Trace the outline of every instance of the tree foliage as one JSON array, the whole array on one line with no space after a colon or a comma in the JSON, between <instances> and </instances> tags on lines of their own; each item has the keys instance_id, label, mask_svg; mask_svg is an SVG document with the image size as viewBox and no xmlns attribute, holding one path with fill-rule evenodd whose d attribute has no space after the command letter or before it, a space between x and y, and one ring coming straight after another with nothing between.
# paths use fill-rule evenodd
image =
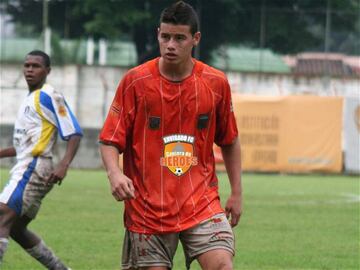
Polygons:
<instances>
[{"instance_id":1,"label":"tree foliage","mask_svg":"<svg viewBox=\"0 0 360 270\"><path fill-rule=\"evenodd\" d=\"M312 50L324 51L326 20L330 18L331 29L329 43L329 50L335 52L342 52L352 54L360 54L360 0L210 0L188 0L187 2L193 5L199 15L202 35L202 40L200 44L200 59L205 60L209 59L213 50L221 45L232 44L241 44L257 48L270 48L279 53L288 54ZM91 35L96 38L119 39L130 39L135 42L139 63L158 54L156 31L160 14L163 8L175 1L168 0L49 0L49 25L61 38L77 38ZM24 1L8 0L3 0L3 6L17 24L31 26L34 31L41 32L42 28L42 9L43 1L29 0ZM331 17L326 17L328 11Z\"/></svg>"}]
</instances>

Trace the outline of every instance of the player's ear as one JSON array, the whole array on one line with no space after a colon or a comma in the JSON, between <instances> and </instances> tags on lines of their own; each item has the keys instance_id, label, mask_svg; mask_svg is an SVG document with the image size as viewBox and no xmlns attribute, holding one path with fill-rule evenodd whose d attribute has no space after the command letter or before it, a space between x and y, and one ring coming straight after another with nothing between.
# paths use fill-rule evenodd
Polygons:
<instances>
[{"instance_id":1,"label":"player's ear","mask_svg":"<svg viewBox=\"0 0 360 270\"><path fill-rule=\"evenodd\" d=\"M51 68L52 67L47 67L47 74L50 74Z\"/></svg>"},{"instance_id":2,"label":"player's ear","mask_svg":"<svg viewBox=\"0 0 360 270\"><path fill-rule=\"evenodd\" d=\"M197 32L193 35L193 46L197 46L199 43L201 38L201 34L199 31Z\"/></svg>"},{"instance_id":3,"label":"player's ear","mask_svg":"<svg viewBox=\"0 0 360 270\"><path fill-rule=\"evenodd\" d=\"M158 41L160 41L159 37L160 39L160 27L158 27L157 30L157 37Z\"/></svg>"}]
</instances>

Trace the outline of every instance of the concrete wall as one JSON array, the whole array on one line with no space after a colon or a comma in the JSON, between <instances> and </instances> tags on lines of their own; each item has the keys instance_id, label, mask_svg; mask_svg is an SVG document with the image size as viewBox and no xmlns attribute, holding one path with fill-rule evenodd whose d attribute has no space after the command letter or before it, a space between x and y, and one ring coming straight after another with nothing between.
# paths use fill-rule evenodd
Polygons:
<instances>
[{"instance_id":1,"label":"concrete wall","mask_svg":"<svg viewBox=\"0 0 360 270\"><path fill-rule=\"evenodd\" d=\"M54 66L48 78L48 82L61 91L65 96L68 103L73 110L79 121L82 127L97 128L101 128L105 117L116 90L117 85L127 69L118 67L94 66L85 66L67 65L62 67ZM310 94L326 96L347 96L358 97L360 90L360 78L329 78L329 80L319 77L302 77L285 74L264 74L229 72L227 74L232 90L238 93L272 96L299 94ZM22 67L18 65L3 64L0 70L0 124L12 124L14 123L19 103L27 93L27 86L22 74Z\"/></svg>"},{"instance_id":2,"label":"concrete wall","mask_svg":"<svg viewBox=\"0 0 360 270\"><path fill-rule=\"evenodd\" d=\"M78 152L73 161L70 167L76 168L91 169L98 168L102 168L102 163L99 152L98 147L98 139L99 129L85 128L83 131L84 133ZM13 125L0 125L0 148L4 148L12 146L12 141ZM56 147L54 151L54 163L58 162L64 154L66 147L66 142L62 141L59 136ZM4 158L0 160L0 167L8 167L13 166L15 162L15 158Z\"/></svg>"},{"instance_id":3,"label":"concrete wall","mask_svg":"<svg viewBox=\"0 0 360 270\"><path fill-rule=\"evenodd\" d=\"M63 93L69 105L77 117L82 127L97 128L101 128L108 109L116 90L118 84L121 78L128 69L115 67L83 66L68 65L61 67L53 67L47 81L57 89ZM0 124L13 124L15 121L19 104L28 93L26 82L22 74L22 67L17 65L4 64L1 68L0 73Z\"/></svg>"},{"instance_id":4,"label":"concrete wall","mask_svg":"<svg viewBox=\"0 0 360 270\"><path fill-rule=\"evenodd\" d=\"M53 66L47 81L64 94L69 105L77 117L85 133L79 152L72 165L78 168L97 168L101 166L98 150L97 137L99 130L102 126L119 81L127 70L126 68L103 66L87 66L68 65L64 66ZM326 80L321 77L297 77L287 74L264 74L228 72L227 74L232 90L239 93L273 96L297 94L311 94L329 96L358 96L360 91L360 78L330 78ZM23 77L21 65L7 64L2 64L0 70L0 147L11 145L12 127L15 121L19 105L28 92L26 83ZM1 161L0 165L7 166L10 161Z\"/></svg>"},{"instance_id":5,"label":"concrete wall","mask_svg":"<svg viewBox=\"0 0 360 270\"><path fill-rule=\"evenodd\" d=\"M12 142L13 126L7 125L0 125L0 148L6 148L12 146ZM15 163L15 158L3 158L1 159L0 160L0 167L6 167L10 166Z\"/></svg>"},{"instance_id":6,"label":"concrete wall","mask_svg":"<svg viewBox=\"0 0 360 270\"><path fill-rule=\"evenodd\" d=\"M310 94L324 96L348 96L355 97L359 96L360 88L360 78L342 78L336 77L332 78L296 76L289 74L264 74L248 73L228 72L227 75L232 90L239 93L260 95L275 96L289 95L306 94Z\"/></svg>"}]
</instances>

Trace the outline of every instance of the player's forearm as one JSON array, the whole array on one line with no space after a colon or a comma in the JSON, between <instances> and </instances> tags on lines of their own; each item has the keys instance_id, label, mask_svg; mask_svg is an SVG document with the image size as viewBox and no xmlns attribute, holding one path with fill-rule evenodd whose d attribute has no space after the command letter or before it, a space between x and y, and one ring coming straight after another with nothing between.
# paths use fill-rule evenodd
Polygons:
<instances>
[{"instance_id":1,"label":"player's forearm","mask_svg":"<svg viewBox=\"0 0 360 270\"><path fill-rule=\"evenodd\" d=\"M104 166L105 166L106 171L109 178L114 175L121 173L121 171L119 165L119 153L118 149L114 146L110 145L100 144L100 151Z\"/></svg>"},{"instance_id":2,"label":"player's forearm","mask_svg":"<svg viewBox=\"0 0 360 270\"><path fill-rule=\"evenodd\" d=\"M0 149L0 158L11 157L16 156L16 151L14 147L8 147L10 148Z\"/></svg>"},{"instance_id":3,"label":"player's forearm","mask_svg":"<svg viewBox=\"0 0 360 270\"><path fill-rule=\"evenodd\" d=\"M233 195L241 196L242 192L241 173L241 156L240 143L238 138L237 138L232 145L225 146L221 147L224 162L229 179L231 187L231 191Z\"/></svg>"},{"instance_id":4,"label":"player's forearm","mask_svg":"<svg viewBox=\"0 0 360 270\"><path fill-rule=\"evenodd\" d=\"M66 151L61 161L59 162L63 165L67 167L69 166L76 154L81 140L81 136L75 135L72 135L67 143Z\"/></svg>"}]
</instances>

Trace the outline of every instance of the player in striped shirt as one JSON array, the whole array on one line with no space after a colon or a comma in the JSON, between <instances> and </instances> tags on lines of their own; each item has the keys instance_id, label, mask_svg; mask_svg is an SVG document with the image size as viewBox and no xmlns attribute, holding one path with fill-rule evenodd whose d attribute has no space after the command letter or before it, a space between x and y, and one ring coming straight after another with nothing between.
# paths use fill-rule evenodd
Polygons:
<instances>
[{"instance_id":1,"label":"player in striped shirt","mask_svg":"<svg viewBox=\"0 0 360 270\"><path fill-rule=\"evenodd\" d=\"M43 199L56 183L60 184L66 175L69 166L78 148L82 134L81 129L75 117L68 106L62 94L46 83L46 79L51 69L49 56L41 51L32 51L26 57L24 64L24 75L29 89L29 93L21 104L14 127L13 146L5 149L0 149L0 158L16 156L16 165L11 169L9 181L0 195L0 264L7 247L9 235L32 256L49 269L60 270L68 269L45 244L41 238L27 228L28 224L35 218ZM53 150L58 132L63 140L67 141L67 147L64 155L60 162L54 167L52 162Z\"/></svg>"},{"instance_id":2,"label":"player in striped shirt","mask_svg":"<svg viewBox=\"0 0 360 270\"><path fill-rule=\"evenodd\" d=\"M119 86L100 135L101 153L107 172L113 196L116 200L125 202L125 219L126 233L123 246L122 261L122 269L169 269L173 267L173 259L179 240L182 242L188 269L193 259L197 259L203 269L232 269L232 258L234 254L234 237L231 227L238 224L242 209L240 148L236 123L231 104L231 94L228 82L223 73L191 57L192 50L200 41L197 15L191 6L180 1L163 10L158 31L158 39L161 56L132 69L124 76ZM226 203L225 211L221 206L218 191L218 180L216 176L213 149L214 142L221 147L231 186L231 194ZM120 171L118 163L120 153L124 154L124 173Z\"/></svg>"}]
</instances>

